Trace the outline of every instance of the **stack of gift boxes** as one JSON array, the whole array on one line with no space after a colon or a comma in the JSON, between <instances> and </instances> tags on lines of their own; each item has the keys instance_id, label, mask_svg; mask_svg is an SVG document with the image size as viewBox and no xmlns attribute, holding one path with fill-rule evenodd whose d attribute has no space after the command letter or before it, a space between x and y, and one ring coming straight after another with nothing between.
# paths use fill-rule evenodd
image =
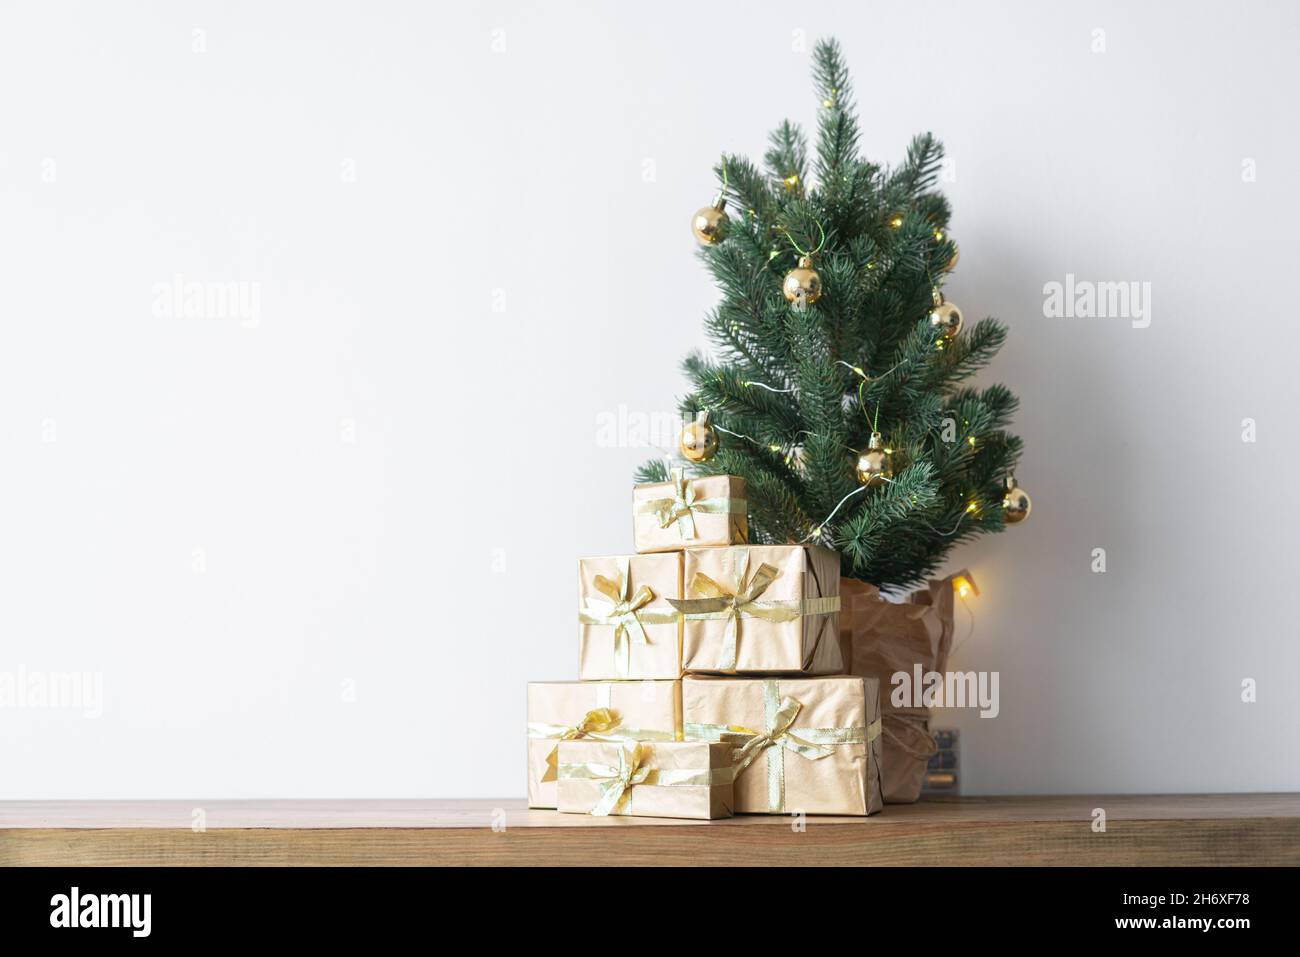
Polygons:
<instances>
[{"instance_id":1,"label":"stack of gift boxes","mask_svg":"<svg viewBox=\"0 0 1300 957\"><path fill-rule=\"evenodd\" d=\"M875 679L845 675L839 642L839 556L819 545L748 545L744 480L733 476L688 477L674 469L670 481L633 489L635 555L580 559L578 569L579 681L528 684L528 797L530 806L579 813L715 819L737 813L868 815L881 809L879 686Z\"/></svg>"}]
</instances>

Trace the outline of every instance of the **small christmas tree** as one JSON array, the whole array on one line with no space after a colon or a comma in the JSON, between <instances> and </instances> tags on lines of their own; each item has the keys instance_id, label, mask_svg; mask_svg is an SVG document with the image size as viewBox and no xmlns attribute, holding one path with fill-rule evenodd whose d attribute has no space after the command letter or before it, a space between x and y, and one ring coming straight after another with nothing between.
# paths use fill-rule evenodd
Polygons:
<instances>
[{"instance_id":1,"label":"small christmas tree","mask_svg":"<svg viewBox=\"0 0 1300 957\"><path fill-rule=\"evenodd\" d=\"M957 247L948 234L949 202L935 189L943 153L929 133L915 138L901 167L887 169L858 157L859 127L841 49L833 39L816 47L813 70L820 106L812 183L806 137L788 120L774 131L762 171L742 157L725 156L715 171L723 187L716 204L699 212L693 223L703 259L723 291L723 301L705 319L718 356L690 355L683 366L694 387L679 405L688 420L707 410L709 422L687 430L721 433L716 453L703 441L690 451L696 474L732 474L746 478L752 540L760 543L819 542L840 551L843 574L883 587L911 585L935 569L952 545L981 532L996 532L1027 514L1028 500L1009 477L1021 451L1021 440L1005 431L1018 400L1001 384L975 390L964 383L998 351L1007 333L989 317L962 331L961 313L942 298L942 283L957 261ZM639 482L666 481L667 463L655 459L638 470Z\"/></svg>"}]
</instances>

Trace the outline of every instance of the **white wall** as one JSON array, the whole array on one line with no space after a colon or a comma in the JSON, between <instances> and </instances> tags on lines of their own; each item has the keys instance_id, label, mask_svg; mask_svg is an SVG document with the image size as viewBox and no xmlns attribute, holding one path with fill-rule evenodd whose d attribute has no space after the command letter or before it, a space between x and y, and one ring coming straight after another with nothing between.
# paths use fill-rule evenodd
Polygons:
<instances>
[{"instance_id":1,"label":"white wall","mask_svg":"<svg viewBox=\"0 0 1300 957\"><path fill-rule=\"evenodd\" d=\"M958 163L950 193L963 259L948 291L970 314L1001 316L1013 334L990 374L1018 391L1027 452L1018 475L1036 502L1028 524L955 553L982 584L974 634L953 664L1001 672L1001 716L959 714L970 792L1300 790L1294 549L1297 325L1287 283L1297 260L1293 45L1300 14L1283 3L746 3L256 4L11 4L0 17L0 442L0 671L102 673L104 712L0 707L0 798L522 795L524 681L575 674L574 559L630 549L629 475L648 450L599 442L601 416L672 412L681 355L702 343L701 316L717 296L694 258L687 217L713 195L708 168L722 149L761 155L767 130L784 117L814 123L808 53L791 50L795 30L840 36L854 69L869 155L896 162L912 132L935 130ZM1043 285L1065 278L1152 283L1152 322L1043 318ZM185 282L237 282L260 297L255 318L168 318L158 289L180 275ZM1258 703L1240 702L1242 679L1258 680ZM1092 548L1107 549L1107 573L1090 572ZM1258 442L1240 440L1245 417L1258 421ZM1257 162L1257 182L1242 182L1243 158Z\"/></svg>"}]
</instances>

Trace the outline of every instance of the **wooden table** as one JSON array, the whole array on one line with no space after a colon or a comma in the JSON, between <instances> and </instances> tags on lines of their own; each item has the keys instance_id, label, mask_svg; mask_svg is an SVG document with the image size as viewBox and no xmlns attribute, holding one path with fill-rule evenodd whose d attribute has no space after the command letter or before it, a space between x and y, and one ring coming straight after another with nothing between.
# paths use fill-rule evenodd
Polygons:
<instances>
[{"instance_id":1,"label":"wooden table","mask_svg":"<svg viewBox=\"0 0 1300 957\"><path fill-rule=\"evenodd\" d=\"M521 800L0 802L0 865L525 865L529 864L910 865L1300 865L1300 794L1246 794L1242 795L997 797L927 800L910 806L891 806L872 819L745 816L718 822L690 822L618 817L596 818L527 809ZM1105 810L1105 832L1093 830L1096 808Z\"/></svg>"}]
</instances>

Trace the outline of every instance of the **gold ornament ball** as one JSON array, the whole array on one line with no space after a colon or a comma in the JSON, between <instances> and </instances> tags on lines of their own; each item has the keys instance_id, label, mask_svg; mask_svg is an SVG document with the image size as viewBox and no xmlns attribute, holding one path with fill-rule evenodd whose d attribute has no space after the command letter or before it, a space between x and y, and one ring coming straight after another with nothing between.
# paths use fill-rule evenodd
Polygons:
<instances>
[{"instance_id":1,"label":"gold ornament ball","mask_svg":"<svg viewBox=\"0 0 1300 957\"><path fill-rule=\"evenodd\" d=\"M691 226L693 235L700 244L706 246L716 245L726 238L730 222L725 212L725 201L720 199L712 206L702 208L695 213L692 219Z\"/></svg>"},{"instance_id":2,"label":"gold ornament ball","mask_svg":"<svg viewBox=\"0 0 1300 957\"><path fill-rule=\"evenodd\" d=\"M696 420L686 425L682 430L679 443L681 452L685 458L694 463L701 463L712 459L718 451L719 443L717 432L709 421L709 412L702 411L697 414Z\"/></svg>"},{"instance_id":3,"label":"gold ornament ball","mask_svg":"<svg viewBox=\"0 0 1300 957\"><path fill-rule=\"evenodd\" d=\"M959 308L951 302L943 302L933 308L929 316L930 325L942 334L947 339L953 339L961 330L963 323L963 317Z\"/></svg>"},{"instance_id":4,"label":"gold ornament ball","mask_svg":"<svg viewBox=\"0 0 1300 957\"><path fill-rule=\"evenodd\" d=\"M870 438L868 447L860 453L856 468L858 480L867 487L875 487L883 484L892 478L892 462L889 454L884 448L881 433L873 433Z\"/></svg>"},{"instance_id":5,"label":"gold ornament ball","mask_svg":"<svg viewBox=\"0 0 1300 957\"><path fill-rule=\"evenodd\" d=\"M786 274L783 285L783 293L788 302L794 303L800 300L809 306L818 300L822 292L822 284L820 276L813 267L813 259L809 256L802 256L797 267Z\"/></svg>"},{"instance_id":6,"label":"gold ornament ball","mask_svg":"<svg viewBox=\"0 0 1300 957\"><path fill-rule=\"evenodd\" d=\"M1007 488L1003 500L1003 506L1004 520L1006 524L1016 524L1022 522L1029 516L1032 505L1030 497L1026 492L1015 483L1015 478L1010 478L1007 483Z\"/></svg>"}]
</instances>

